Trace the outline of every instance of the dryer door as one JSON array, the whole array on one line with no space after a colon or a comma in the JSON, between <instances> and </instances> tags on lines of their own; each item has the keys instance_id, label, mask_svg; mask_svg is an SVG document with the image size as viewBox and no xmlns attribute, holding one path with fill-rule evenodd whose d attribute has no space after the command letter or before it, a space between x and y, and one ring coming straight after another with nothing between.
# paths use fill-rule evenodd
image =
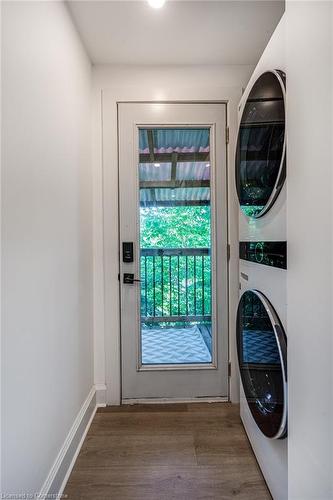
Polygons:
<instances>
[{"instance_id":1,"label":"dryer door","mask_svg":"<svg viewBox=\"0 0 333 500\"><path fill-rule=\"evenodd\" d=\"M285 437L287 432L287 350L286 337L282 326L273 307L265 296L257 290L247 290L242 295L239 303L237 317L237 345L240 374L246 398L252 415L258 426L266 437L277 439Z\"/></svg>"},{"instance_id":2,"label":"dryer door","mask_svg":"<svg viewBox=\"0 0 333 500\"><path fill-rule=\"evenodd\" d=\"M262 74L254 84L245 103L239 128L236 155L235 171L236 177L236 185L241 209L247 216L257 218L265 214L273 204L283 185L285 178L285 155L286 151L285 136L285 74L280 71L269 71Z\"/></svg>"}]
</instances>

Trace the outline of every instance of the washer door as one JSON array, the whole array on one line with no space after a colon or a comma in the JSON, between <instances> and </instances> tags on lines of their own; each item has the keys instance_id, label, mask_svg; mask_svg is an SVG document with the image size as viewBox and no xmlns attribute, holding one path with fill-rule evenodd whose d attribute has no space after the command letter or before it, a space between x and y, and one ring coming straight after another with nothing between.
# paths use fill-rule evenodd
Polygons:
<instances>
[{"instance_id":1,"label":"washer door","mask_svg":"<svg viewBox=\"0 0 333 500\"><path fill-rule=\"evenodd\" d=\"M277 70L263 73L257 80L251 90L245 104L239 128L235 162L236 185L241 209L247 216L255 218L261 217L271 208L283 185L286 173L285 162L286 145L285 140L285 76L283 72Z\"/></svg>"},{"instance_id":2,"label":"washer door","mask_svg":"<svg viewBox=\"0 0 333 500\"><path fill-rule=\"evenodd\" d=\"M246 398L252 415L258 426L265 436L275 439L286 437L287 431L287 350L286 337L282 326L273 307L265 296L257 290L248 290L243 293L239 303L237 317L237 345L240 374Z\"/></svg>"}]
</instances>

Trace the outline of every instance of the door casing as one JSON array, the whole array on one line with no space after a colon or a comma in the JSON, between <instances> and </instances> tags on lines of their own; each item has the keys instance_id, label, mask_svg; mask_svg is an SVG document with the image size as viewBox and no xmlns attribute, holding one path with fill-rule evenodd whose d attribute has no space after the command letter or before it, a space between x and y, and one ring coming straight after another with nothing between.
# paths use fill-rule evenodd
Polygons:
<instances>
[{"instance_id":1,"label":"door casing","mask_svg":"<svg viewBox=\"0 0 333 500\"><path fill-rule=\"evenodd\" d=\"M236 349L234 338L235 321L238 299L238 205L233 180L233 153L235 149L235 139L237 132L237 108L242 92L241 87L186 87L177 85L166 88L163 101L154 99L157 93L153 82L151 86L145 86L103 89L97 105L101 119L96 139L95 163L97 171L100 164L100 177L102 193L102 204L98 222L102 227L100 244L103 250L103 268L100 274L104 282L96 284L104 289L97 320L99 325L95 335L95 384L98 391L100 401L108 404L119 405L121 400L120 355L120 328L118 282L119 265L118 228L117 218L118 210L118 199L115 187L118 183L118 165L117 105L121 102L136 102L205 103L209 104L220 103L227 103L227 122L229 129L229 143L227 147L228 185L228 217L230 254L229 273L236 279L229 279L229 357L231 362L229 384L229 395L232 402L239 402L239 383L236 359ZM102 146L100 155L98 151L98 143Z\"/></svg>"}]
</instances>

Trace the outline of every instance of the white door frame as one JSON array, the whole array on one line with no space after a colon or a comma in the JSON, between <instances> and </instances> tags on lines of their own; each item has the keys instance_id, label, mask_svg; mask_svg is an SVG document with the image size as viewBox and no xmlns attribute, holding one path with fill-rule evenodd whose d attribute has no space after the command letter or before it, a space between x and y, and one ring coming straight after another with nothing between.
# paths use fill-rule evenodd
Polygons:
<instances>
[{"instance_id":1,"label":"white door frame","mask_svg":"<svg viewBox=\"0 0 333 500\"><path fill-rule=\"evenodd\" d=\"M119 267L119 236L118 213L118 151L117 106L118 102L160 102L225 103L227 107L227 123L229 127L229 142L227 149L228 196L228 242L230 246L229 277L229 359L231 363L231 374L229 382L229 397L232 402L239 402L239 387L235 335L235 326L238 297L238 205L234 179L234 156L237 131L237 108L241 95L241 88L229 87L224 88L218 87L199 89L181 87L177 89L170 89L162 99L156 98L152 89L132 87L123 89L111 88L102 90L101 103L102 153L101 157L103 174L103 219L104 259L104 338L95 339L95 363L104 356L105 368L106 404L119 405L121 401L121 356L119 283L118 279Z\"/></svg>"}]
</instances>

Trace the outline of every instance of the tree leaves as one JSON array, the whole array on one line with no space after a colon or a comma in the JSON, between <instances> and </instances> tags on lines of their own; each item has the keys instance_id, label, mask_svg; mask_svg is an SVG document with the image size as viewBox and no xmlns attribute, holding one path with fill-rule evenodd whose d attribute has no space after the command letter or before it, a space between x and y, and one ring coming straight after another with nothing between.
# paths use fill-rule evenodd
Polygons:
<instances>
[{"instance_id":1,"label":"tree leaves","mask_svg":"<svg viewBox=\"0 0 333 500\"><path fill-rule=\"evenodd\" d=\"M180 206L176 207L149 207L140 209L140 242L141 248L210 248L211 233L210 220L211 215L210 206Z\"/></svg>"},{"instance_id":2,"label":"tree leaves","mask_svg":"<svg viewBox=\"0 0 333 500\"><path fill-rule=\"evenodd\" d=\"M211 314L211 264L210 255L203 257L199 256L164 257L141 257L141 312L143 316L186 316L207 315ZM141 248L211 248L211 213L210 206L195 206L157 207L145 207L140 209L140 240Z\"/></svg>"}]
</instances>

